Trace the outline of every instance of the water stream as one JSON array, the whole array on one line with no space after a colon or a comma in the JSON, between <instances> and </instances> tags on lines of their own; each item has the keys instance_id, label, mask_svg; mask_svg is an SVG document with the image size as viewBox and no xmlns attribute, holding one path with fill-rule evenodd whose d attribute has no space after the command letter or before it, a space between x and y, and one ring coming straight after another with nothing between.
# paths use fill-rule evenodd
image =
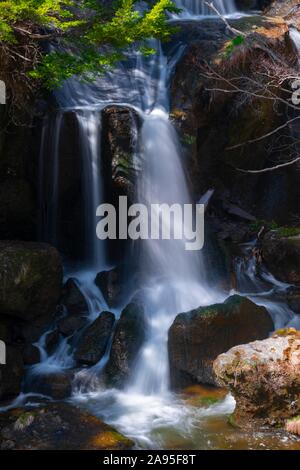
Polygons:
<instances>
[{"instance_id":1,"label":"water stream","mask_svg":"<svg viewBox=\"0 0 300 470\"><path fill-rule=\"evenodd\" d=\"M40 233L42 238L60 247L60 232L59 217L61 173L59 159L65 114L71 110L74 115L78 131L78 156L80 163L83 193L84 259L76 268L67 266L66 277L73 277L88 303L86 325L90 324L100 312L108 308L94 281L96 274L107 267L105 245L96 238L96 208L103 199L103 176L101 170L101 111L109 104L125 105L134 108L143 120L138 137L136 153L141 169L137 183L137 199L147 205L154 203L192 203L185 175L180 144L176 133L169 119L169 82L174 67L182 52L181 45L167 57L159 43L152 43L158 53L151 57L145 57L133 51L128 54L128 61L120 64L117 69L91 84L83 84L71 78L56 96L61 108L56 115L46 119L42 134L40 165ZM212 291L206 282L205 268L202 256L185 250L183 240L144 240L139 246L138 256L142 280L139 295L145 307L147 326L146 340L126 388L122 390L106 389L99 379L109 355L109 350L97 366L77 372L74 380L72 401L85 407L135 440L139 447L153 448L214 448L217 444L212 439L213 432L205 424L209 418L222 420L222 426L226 427L226 415L234 410L234 400L229 396L219 404L204 408L193 406L170 391L167 346L167 333L177 313L224 300L229 293ZM237 262L238 290L269 309L277 327L288 324L295 326L295 315L286 306L272 300L273 290L286 288L265 272L260 280L256 277L253 257L248 257L248 262ZM31 367L31 374L39 374L73 367L73 352L67 337L62 339L57 349L49 356L45 349L45 335L37 342L41 352L42 363ZM177 4L184 9L182 17L213 15L209 8L198 0L182 0ZM221 14L233 14L237 12L233 1L214 1ZM50 149L52 157L51 175L47 169L46 156ZM121 306L113 312L119 317Z\"/></svg>"}]
</instances>

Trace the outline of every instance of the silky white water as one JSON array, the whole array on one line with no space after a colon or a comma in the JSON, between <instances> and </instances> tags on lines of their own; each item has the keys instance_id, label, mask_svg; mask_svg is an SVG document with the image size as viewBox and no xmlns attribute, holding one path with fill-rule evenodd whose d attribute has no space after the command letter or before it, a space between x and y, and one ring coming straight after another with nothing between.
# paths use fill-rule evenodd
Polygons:
<instances>
[{"instance_id":1,"label":"silky white water","mask_svg":"<svg viewBox=\"0 0 300 470\"><path fill-rule=\"evenodd\" d=\"M206 408L192 407L170 392L167 344L168 330L177 314L201 306L225 300L226 293L212 291L206 282L205 268L201 253L185 251L184 240L142 240L133 251L132 257L138 257L141 289L138 294L144 305L147 325L146 339L124 390L104 389L101 380L101 375L109 355L109 348L100 362L93 367L80 370L75 376L72 399L134 439L140 447L161 448L165 447L164 434L167 429L189 443L194 429L205 416L221 415L233 412L234 400L229 396L220 404ZM72 78L56 95L62 110L73 110L78 125L80 161L82 165L83 213L85 256L81 266L68 272L68 276L74 277L88 304L86 325L90 324L100 312L108 308L99 290L94 284L95 275L106 267L105 247L96 237L96 208L103 198L102 184L104 176L101 172L101 109L110 104L126 105L135 109L143 122L137 139L136 156L140 170L136 183L137 199L148 206L154 203L190 203L191 199L184 170L183 156L178 138L169 118L169 86L171 74L183 50L181 45L169 56L165 55L160 44L155 42L152 46L158 51L155 55L146 58L132 50L127 59L114 70L92 84L83 84ZM42 234L58 246L60 234L58 217L60 176L59 159L62 135L63 111L59 113L43 130L40 170L41 182L45 181L45 157L43 146L52 141L53 168L49 187L40 186ZM265 279L257 280L254 259L250 258L250 262L237 268L237 276L240 284L238 290L269 309L277 326L294 323L296 317L291 311L270 299L269 295L277 283L265 272ZM61 340L57 349L49 356L45 351L45 335L37 342L42 354L42 362L32 368L32 374L38 374L73 367L73 352L66 338ZM213 15L201 1L182 0L180 4L188 15ZM233 1L215 1L216 6L221 14L231 14L237 12ZM175 220L176 225L182 220ZM114 311L117 317L120 312Z\"/></svg>"},{"instance_id":2,"label":"silky white water","mask_svg":"<svg viewBox=\"0 0 300 470\"><path fill-rule=\"evenodd\" d=\"M184 18L203 16L216 16L217 12L212 9L207 3L212 3L215 7L219 14L226 16L231 15L238 12L234 0L209 0L206 4L204 0L177 0L176 5L183 10L179 15L179 17Z\"/></svg>"}]
</instances>

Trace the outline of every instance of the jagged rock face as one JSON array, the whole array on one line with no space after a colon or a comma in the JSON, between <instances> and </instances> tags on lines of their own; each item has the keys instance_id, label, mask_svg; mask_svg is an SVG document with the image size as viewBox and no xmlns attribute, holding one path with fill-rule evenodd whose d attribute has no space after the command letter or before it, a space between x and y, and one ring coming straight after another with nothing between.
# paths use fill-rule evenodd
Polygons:
<instances>
[{"instance_id":1,"label":"jagged rock face","mask_svg":"<svg viewBox=\"0 0 300 470\"><path fill-rule=\"evenodd\" d=\"M134 443L111 427L92 415L68 404L58 403L51 403L38 408L28 409L22 409L20 408L1 414L0 419L0 446L1 450L8 449L17 450L21 449L38 450L120 450L131 449Z\"/></svg>"},{"instance_id":2,"label":"jagged rock face","mask_svg":"<svg viewBox=\"0 0 300 470\"><path fill-rule=\"evenodd\" d=\"M293 20L295 15L300 13L299 12L299 1L297 0L273 0L275 1L269 2L265 11L266 14L272 16L278 16L285 17L285 18Z\"/></svg>"},{"instance_id":3,"label":"jagged rock face","mask_svg":"<svg viewBox=\"0 0 300 470\"><path fill-rule=\"evenodd\" d=\"M286 134L271 136L249 145L238 146L273 131L287 119L283 110L275 110L273 101L257 97L249 97L247 87L242 84L240 93L229 93L225 90L228 86L221 78L235 79L244 75L255 80L260 66L268 61L263 51L256 47L240 47L230 55L226 56L226 48L231 37L221 23L212 21L208 26L205 21L198 25L182 24L178 35L180 39L185 34L189 43L177 65L171 82L171 115L178 130L187 155L186 161L189 176L195 193L198 198L210 188L215 188L215 195L224 198L225 192L229 201L260 219L275 220L282 225L291 223L295 207L299 208L300 195L296 169L291 167L261 175L249 175L236 170L238 168L249 170L259 170L287 160L287 151L281 153L275 143L275 138L284 141ZM245 18L234 23L235 27L249 33L255 25L265 41L277 52L294 71L297 60L296 55L292 53L286 33L289 26L281 19L272 21L261 17ZM221 80L214 80L213 70L218 70Z\"/></svg>"},{"instance_id":4,"label":"jagged rock face","mask_svg":"<svg viewBox=\"0 0 300 470\"><path fill-rule=\"evenodd\" d=\"M213 362L220 353L235 345L254 340L266 338L273 328L273 323L266 309L256 305L248 299L238 296L232 296L223 303L197 309L187 313L182 313L177 316L169 331L168 347L172 388L182 388L196 383L215 384L216 380L213 370Z\"/></svg>"},{"instance_id":5,"label":"jagged rock face","mask_svg":"<svg viewBox=\"0 0 300 470\"><path fill-rule=\"evenodd\" d=\"M134 155L136 148L137 130L139 126L139 120L135 111L125 107L111 106L103 109L103 140L104 144L103 153L104 164L109 175L111 175L112 193L114 199L120 195L127 195L132 201L134 194L134 182L137 169L134 160Z\"/></svg>"},{"instance_id":6,"label":"jagged rock face","mask_svg":"<svg viewBox=\"0 0 300 470\"><path fill-rule=\"evenodd\" d=\"M0 280L1 284L0 297L0 314L10 315L25 320L30 320L40 316L47 316L53 312L60 296L62 284L62 266L60 257L56 249L46 244L40 243L0 241Z\"/></svg>"},{"instance_id":7,"label":"jagged rock face","mask_svg":"<svg viewBox=\"0 0 300 470\"><path fill-rule=\"evenodd\" d=\"M286 282L300 286L300 235L285 237L280 236L275 230L266 234L263 239L261 251L263 260L270 272L281 281Z\"/></svg>"},{"instance_id":8,"label":"jagged rock face","mask_svg":"<svg viewBox=\"0 0 300 470\"><path fill-rule=\"evenodd\" d=\"M145 339L145 321L143 308L137 304L131 303L123 310L120 318L116 326L111 349L109 360L106 367L105 373L108 384L115 386L122 387L130 376L133 370L134 364L141 347Z\"/></svg>"},{"instance_id":9,"label":"jagged rock face","mask_svg":"<svg viewBox=\"0 0 300 470\"><path fill-rule=\"evenodd\" d=\"M99 316L84 332L79 342L75 355L75 359L81 364L95 365L104 355L112 333L115 321L115 315L109 312L102 312Z\"/></svg>"},{"instance_id":10,"label":"jagged rock face","mask_svg":"<svg viewBox=\"0 0 300 470\"><path fill-rule=\"evenodd\" d=\"M213 368L219 384L228 387L236 400L236 406L234 417L236 424L244 427L253 426L282 424L286 419L300 414L300 332L293 329L276 332L272 337L261 341L256 341L249 344L237 346L222 354L215 360Z\"/></svg>"}]
</instances>

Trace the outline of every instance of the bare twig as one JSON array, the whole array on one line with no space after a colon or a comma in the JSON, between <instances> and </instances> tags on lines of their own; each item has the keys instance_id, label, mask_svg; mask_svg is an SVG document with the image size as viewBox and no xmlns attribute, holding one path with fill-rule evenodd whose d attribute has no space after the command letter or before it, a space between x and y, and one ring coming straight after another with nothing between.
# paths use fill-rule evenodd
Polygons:
<instances>
[{"instance_id":1,"label":"bare twig","mask_svg":"<svg viewBox=\"0 0 300 470\"><path fill-rule=\"evenodd\" d=\"M237 34L242 36L245 37L246 35L245 33L237 29L232 27L227 20L218 10L213 3L213 2L204 1L205 6L206 5L216 13L221 19L225 24L228 29L234 34Z\"/></svg>"},{"instance_id":2,"label":"bare twig","mask_svg":"<svg viewBox=\"0 0 300 470\"><path fill-rule=\"evenodd\" d=\"M292 165L299 161L300 161L300 157L297 157L297 158L291 161L281 164L277 165L273 167L266 168L259 170L247 170L238 168L234 168L238 171L245 173L255 174L259 174L269 172L274 171L278 169Z\"/></svg>"}]
</instances>

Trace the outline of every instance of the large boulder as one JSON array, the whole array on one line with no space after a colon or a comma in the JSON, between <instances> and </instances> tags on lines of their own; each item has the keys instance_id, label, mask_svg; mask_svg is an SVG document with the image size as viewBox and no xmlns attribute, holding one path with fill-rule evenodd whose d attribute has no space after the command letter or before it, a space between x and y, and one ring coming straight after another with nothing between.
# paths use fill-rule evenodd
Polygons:
<instances>
[{"instance_id":1,"label":"large boulder","mask_svg":"<svg viewBox=\"0 0 300 470\"><path fill-rule=\"evenodd\" d=\"M123 386L129 377L140 349L145 339L145 323L144 310L142 306L135 303L131 303L123 310L120 318L116 326L111 349L109 360L106 367L106 380L109 385L118 386L118 387Z\"/></svg>"},{"instance_id":2,"label":"large boulder","mask_svg":"<svg viewBox=\"0 0 300 470\"><path fill-rule=\"evenodd\" d=\"M270 338L248 344L237 346L222 354L215 360L213 368L219 384L228 387L236 400L236 408L234 412L233 421L238 425L245 427L250 426L273 425L282 424L286 419L300 415L300 332L292 329L278 331Z\"/></svg>"},{"instance_id":3,"label":"large boulder","mask_svg":"<svg viewBox=\"0 0 300 470\"><path fill-rule=\"evenodd\" d=\"M229 298L222 304L217 304L207 307L201 307L190 312L178 314L169 331L168 347L172 388L182 388L196 383L212 384L216 383L213 367L213 362L219 354L226 351L231 347L246 342L266 338L273 329L273 323L266 309L255 304L248 299L235 295Z\"/></svg>"},{"instance_id":4,"label":"large boulder","mask_svg":"<svg viewBox=\"0 0 300 470\"><path fill-rule=\"evenodd\" d=\"M54 309L60 296L62 280L62 265L60 257L56 249L47 244L42 243L11 241L0 241L0 282L1 286L0 295L0 314L10 315L25 320L30 320L40 316L46 316L51 313Z\"/></svg>"},{"instance_id":5,"label":"large boulder","mask_svg":"<svg viewBox=\"0 0 300 470\"><path fill-rule=\"evenodd\" d=\"M92 365L96 364L104 355L114 327L115 319L114 313L106 312L102 312L99 316L84 332L80 340L75 354L75 358L78 363Z\"/></svg>"},{"instance_id":6,"label":"large boulder","mask_svg":"<svg viewBox=\"0 0 300 470\"><path fill-rule=\"evenodd\" d=\"M275 230L267 233L262 240L262 258L266 266L275 277L284 282L286 282L300 286L300 235L288 236L282 236L280 232Z\"/></svg>"},{"instance_id":7,"label":"large boulder","mask_svg":"<svg viewBox=\"0 0 300 470\"><path fill-rule=\"evenodd\" d=\"M21 390L21 386L24 370L23 359L20 351L15 347L7 345L5 349L6 349L6 364L0 364L0 400L4 400L13 398L19 394Z\"/></svg>"},{"instance_id":8,"label":"large boulder","mask_svg":"<svg viewBox=\"0 0 300 470\"><path fill-rule=\"evenodd\" d=\"M23 450L117 450L131 449L134 443L98 418L74 406L63 403L51 403L38 408L26 409L14 409L0 415L0 449Z\"/></svg>"}]
</instances>

